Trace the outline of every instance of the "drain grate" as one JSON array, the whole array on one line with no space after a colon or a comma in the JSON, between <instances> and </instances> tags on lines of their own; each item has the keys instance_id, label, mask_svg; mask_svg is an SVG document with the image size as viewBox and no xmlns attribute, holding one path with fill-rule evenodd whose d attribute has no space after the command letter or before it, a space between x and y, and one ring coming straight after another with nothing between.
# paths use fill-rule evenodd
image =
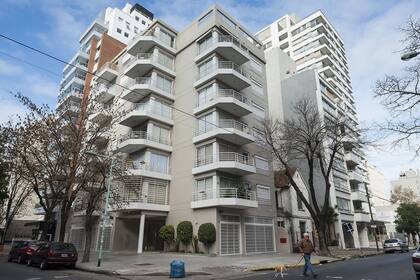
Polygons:
<instances>
[{"instance_id":1,"label":"drain grate","mask_svg":"<svg viewBox=\"0 0 420 280\"><path fill-rule=\"evenodd\" d=\"M138 263L140 264L135 264L133 265L140 266L149 266L154 264L150 263Z\"/></svg>"}]
</instances>

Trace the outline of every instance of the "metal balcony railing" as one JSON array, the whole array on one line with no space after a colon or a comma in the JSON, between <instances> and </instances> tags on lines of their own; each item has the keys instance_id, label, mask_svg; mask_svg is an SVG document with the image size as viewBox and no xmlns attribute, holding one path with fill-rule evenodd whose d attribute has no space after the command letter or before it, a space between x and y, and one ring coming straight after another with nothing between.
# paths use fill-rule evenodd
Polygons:
<instances>
[{"instance_id":1,"label":"metal balcony railing","mask_svg":"<svg viewBox=\"0 0 420 280\"><path fill-rule=\"evenodd\" d=\"M231 61L219 61L215 64L213 64L205 70L200 72L198 77L199 79L219 69L232 69L240 74L244 76L246 76L246 74L244 70L243 70L241 66Z\"/></svg>"},{"instance_id":2,"label":"metal balcony railing","mask_svg":"<svg viewBox=\"0 0 420 280\"><path fill-rule=\"evenodd\" d=\"M203 129L198 129L196 132L196 136L212 131L218 128L228 128L235 129L248 134L250 133L250 131L247 124L237 121L233 119L220 119L219 122L218 126L213 125L209 124L210 125Z\"/></svg>"},{"instance_id":3,"label":"metal balcony railing","mask_svg":"<svg viewBox=\"0 0 420 280\"><path fill-rule=\"evenodd\" d=\"M236 198L254 201L256 201L256 195L255 191L241 190L237 188L220 188L215 192L211 190L207 191L193 192L192 196L192 200L194 201L198 201L210 199L221 198Z\"/></svg>"},{"instance_id":4,"label":"metal balcony railing","mask_svg":"<svg viewBox=\"0 0 420 280\"><path fill-rule=\"evenodd\" d=\"M170 140L165 137L158 137L154 136L146 131L133 131L129 133L124 135L120 138L120 142L127 141L125 140L132 139L141 139L148 140L159 143L167 145L170 145Z\"/></svg>"},{"instance_id":5,"label":"metal balcony railing","mask_svg":"<svg viewBox=\"0 0 420 280\"><path fill-rule=\"evenodd\" d=\"M149 185L149 186L146 192L142 186L123 186L122 195L122 201L126 203L146 203L151 204L166 205L168 204L167 195L167 186L161 186Z\"/></svg>"},{"instance_id":6,"label":"metal balcony railing","mask_svg":"<svg viewBox=\"0 0 420 280\"><path fill-rule=\"evenodd\" d=\"M199 54L203 53L211 47L218 43L220 43L227 42L232 43L243 50L243 51L248 52L248 50L245 46L245 45L240 42L236 37L229 35L224 35L218 34L217 39L212 41L214 42L206 45L204 48L203 45L200 45L199 50Z\"/></svg>"},{"instance_id":7,"label":"metal balcony railing","mask_svg":"<svg viewBox=\"0 0 420 280\"><path fill-rule=\"evenodd\" d=\"M157 55L156 55L152 53L139 53L134 56L133 56L129 59L123 64L124 69L130 68L133 64L137 62L137 60L151 60L151 62L155 62L171 70L173 70L174 69L173 64L173 60L169 59L164 55L158 53Z\"/></svg>"},{"instance_id":8,"label":"metal balcony railing","mask_svg":"<svg viewBox=\"0 0 420 280\"><path fill-rule=\"evenodd\" d=\"M130 111L143 111L151 113L154 113L163 117L170 119L172 118L172 113L171 108L167 105L161 103L151 102L147 102L143 103L134 103Z\"/></svg>"},{"instance_id":9,"label":"metal balcony railing","mask_svg":"<svg viewBox=\"0 0 420 280\"><path fill-rule=\"evenodd\" d=\"M127 169L140 170L156 172L164 174L169 174L170 172L169 167L160 165L158 164L150 164L146 163L143 161L135 161L129 160L125 162L125 164Z\"/></svg>"},{"instance_id":10,"label":"metal balcony railing","mask_svg":"<svg viewBox=\"0 0 420 280\"><path fill-rule=\"evenodd\" d=\"M220 152L219 155L219 161L231 161L244 164L247 165L254 166L254 160L252 156L237 153L233 152Z\"/></svg>"}]
</instances>

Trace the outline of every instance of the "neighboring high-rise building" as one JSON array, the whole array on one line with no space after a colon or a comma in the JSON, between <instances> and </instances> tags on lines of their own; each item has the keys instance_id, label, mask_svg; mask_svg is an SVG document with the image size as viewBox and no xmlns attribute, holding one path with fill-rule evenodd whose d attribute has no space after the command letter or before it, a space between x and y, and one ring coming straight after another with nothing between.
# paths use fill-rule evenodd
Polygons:
<instances>
[{"instance_id":1,"label":"neighboring high-rise building","mask_svg":"<svg viewBox=\"0 0 420 280\"><path fill-rule=\"evenodd\" d=\"M218 237L209 252L221 255L232 255L275 252L280 249L277 234L277 210L275 206L274 178L269 155L256 141L262 134L260 121L266 117L267 100L264 52L260 41L218 6L212 6L180 33L160 20L155 20L150 26L111 61L117 72L108 76L112 84L97 78L93 88L101 98L97 99L107 107L119 112L117 122L112 129L116 138L110 141L109 149L125 154L129 174L121 185L114 183L112 188L119 188L125 203L112 211L113 215L112 221L105 229L108 250L137 252L163 250L164 242L156 235L162 225L169 224L176 226L182 221L192 221L195 236L202 223L214 223ZM74 243L83 235L83 225L76 221L70 224L70 236L75 236ZM192 250L191 246L184 248L181 243L181 249ZM200 244L200 251L207 250Z\"/></svg>"},{"instance_id":2,"label":"neighboring high-rise building","mask_svg":"<svg viewBox=\"0 0 420 280\"><path fill-rule=\"evenodd\" d=\"M360 146L354 143L358 136L356 128L358 124L343 42L338 33L322 12L318 11L301 20L293 15L286 15L259 31L256 35L263 43L266 51L268 96L270 107L270 115L281 120L292 117L293 113L292 106L301 98L310 98L318 109L321 118L328 118L340 116L349 120L346 129L348 136L344 149L335 162L332 181L334 187L331 191L331 202L338 207L338 214L335 232L331 233L331 239L338 239L343 247L365 247L369 245L368 238L368 224L371 220L368 214L367 200L365 190L365 184L369 182L364 174L367 170L364 166L365 158ZM319 180L320 186L325 184ZM305 172L301 171L305 177Z\"/></svg>"},{"instance_id":3,"label":"neighboring high-rise building","mask_svg":"<svg viewBox=\"0 0 420 280\"><path fill-rule=\"evenodd\" d=\"M394 180L391 181L391 185L392 191L396 188L398 187L411 189L419 198L420 196L420 172L417 168L417 170L409 169L409 170L401 172L398 179Z\"/></svg>"},{"instance_id":4,"label":"neighboring high-rise building","mask_svg":"<svg viewBox=\"0 0 420 280\"><path fill-rule=\"evenodd\" d=\"M70 60L68 65L63 69L63 77L60 83L60 92L58 98L58 103L56 108L78 114L83 96L89 94L91 86L92 76L86 72L92 72L96 74L105 63L109 61L125 47L128 42L132 40L149 26L153 19L153 14L139 4L131 5L127 3L123 9L113 8L109 7L100 13L80 37L80 48Z\"/></svg>"}]
</instances>

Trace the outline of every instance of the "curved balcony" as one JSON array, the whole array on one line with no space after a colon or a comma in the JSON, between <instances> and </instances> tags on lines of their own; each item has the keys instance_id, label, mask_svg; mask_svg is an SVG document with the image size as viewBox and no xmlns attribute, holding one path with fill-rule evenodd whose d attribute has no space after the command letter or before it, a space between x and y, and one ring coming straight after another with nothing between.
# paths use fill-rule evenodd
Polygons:
<instances>
[{"instance_id":1,"label":"curved balcony","mask_svg":"<svg viewBox=\"0 0 420 280\"><path fill-rule=\"evenodd\" d=\"M239 65L249 61L249 56L247 48L242 44L241 44L239 40L234 37L230 35L222 35L218 34L217 38L212 38L214 39L213 44L207 45L205 49L200 48L199 53L196 57L194 61L198 63L210 55L216 53L222 56L228 58L235 63L239 64Z\"/></svg>"},{"instance_id":2,"label":"curved balcony","mask_svg":"<svg viewBox=\"0 0 420 280\"><path fill-rule=\"evenodd\" d=\"M110 62L106 62L105 64L101 66L101 67L98 71L96 76L99 82L109 82L116 78L118 75L118 68L116 64Z\"/></svg>"},{"instance_id":3,"label":"curved balcony","mask_svg":"<svg viewBox=\"0 0 420 280\"><path fill-rule=\"evenodd\" d=\"M368 212L366 212L362 210L354 210L354 215L356 222L360 222L369 223L371 222L371 218Z\"/></svg>"},{"instance_id":4,"label":"curved balcony","mask_svg":"<svg viewBox=\"0 0 420 280\"><path fill-rule=\"evenodd\" d=\"M350 182L356 183L354 184L362 183L364 179L363 177L364 177L363 175L355 171L349 171L348 173Z\"/></svg>"},{"instance_id":5,"label":"curved balcony","mask_svg":"<svg viewBox=\"0 0 420 280\"><path fill-rule=\"evenodd\" d=\"M125 62L123 66L124 70L123 74L132 78L144 76L148 73L153 69L157 69L162 72L170 76L175 77L176 75L174 68L173 61L171 62L165 60L162 55L150 53L138 53Z\"/></svg>"},{"instance_id":6,"label":"curved balcony","mask_svg":"<svg viewBox=\"0 0 420 280\"><path fill-rule=\"evenodd\" d=\"M199 74L198 79L194 84L194 87L199 87L208 82L214 79L218 80L229 86L229 87L238 91L250 86L251 82L247 76L247 74L243 71L242 67L235 63L231 61L219 61L211 67L205 71Z\"/></svg>"},{"instance_id":7,"label":"curved balcony","mask_svg":"<svg viewBox=\"0 0 420 280\"><path fill-rule=\"evenodd\" d=\"M254 208L258 207L258 203L256 199L256 195L255 191L240 190L236 188L220 188L215 192L211 191L193 192L191 206L194 209L198 208L219 207L225 207L243 209L250 208Z\"/></svg>"},{"instance_id":8,"label":"curved balcony","mask_svg":"<svg viewBox=\"0 0 420 280\"><path fill-rule=\"evenodd\" d=\"M148 164L143 161L132 161L128 160L130 161L126 161L126 168L129 175L138 176L150 177L153 178L165 180L171 180L171 177L170 172L168 167L156 166Z\"/></svg>"},{"instance_id":9,"label":"curved balcony","mask_svg":"<svg viewBox=\"0 0 420 280\"><path fill-rule=\"evenodd\" d=\"M221 89L219 88L208 101L203 104L199 104L193 111L194 114L198 114L207 110L214 107L218 108L230 113L235 116L242 117L249 114L253 112L249 99L242 94L232 89Z\"/></svg>"},{"instance_id":10,"label":"curved balcony","mask_svg":"<svg viewBox=\"0 0 420 280\"><path fill-rule=\"evenodd\" d=\"M202 159L197 159L194 167L192 170L193 175L217 170L237 175L247 175L251 174L256 173L256 169L253 157L246 155L233 152L221 152L218 154L218 158L214 159L210 156Z\"/></svg>"},{"instance_id":11,"label":"curved balcony","mask_svg":"<svg viewBox=\"0 0 420 280\"><path fill-rule=\"evenodd\" d=\"M217 127L213 127L210 131L197 131L196 135L193 139L193 143L201 142L215 137L237 145L244 145L255 141L255 137L251 133L247 124L237 121L233 119L220 119Z\"/></svg>"},{"instance_id":12,"label":"curved balcony","mask_svg":"<svg viewBox=\"0 0 420 280\"><path fill-rule=\"evenodd\" d=\"M134 127L150 119L152 119L169 125L173 125L172 114L171 108L168 106L160 103L154 102L147 102L145 103L138 103L134 104L130 111L123 117L121 119L119 123L126 126L130 127Z\"/></svg>"},{"instance_id":13,"label":"curved balcony","mask_svg":"<svg viewBox=\"0 0 420 280\"><path fill-rule=\"evenodd\" d=\"M98 102L105 103L109 102L109 101L115 97L115 87L112 87L112 88L101 83L97 83L96 85L95 83L96 97Z\"/></svg>"},{"instance_id":14,"label":"curved balcony","mask_svg":"<svg viewBox=\"0 0 420 280\"><path fill-rule=\"evenodd\" d=\"M127 100L131 102L138 102L139 100L152 93L171 100L174 100L174 96L171 88L165 88L154 83L150 77L138 77L125 84L129 89L122 94L121 98Z\"/></svg>"},{"instance_id":15,"label":"curved balcony","mask_svg":"<svg viewBox=\"0 0 420 280\"><path fill-rule=\"evenodd\" d=\"M359 156L352 152L347 152L349 153L345 153L344 158L346 162L348 167L353 168L358 165L359 165L361 160Z\"/></svg>"},{"instance_id":16,"label":"curved balcony","mask_svg":"<svg viewBox=\"0 0 420 280\"><path fill-rule=\"evenodd\" d=\"M172 152L172 148L169 140L161 137L155 137L146 131L133 131L123 136L122 136L117 146L117 151L125 153L132 153L138 151L147 147L149 147L169 152Z\"/></svg>"},{"instance_id":17,"label":"curved balcony","mask_svg":"<svg viewBox=\"0 0 420 280\"><path fill-rule=\"evenodd\" d=\"M138 53L146 52L157 46L167 51L173 55L177 54L176 53L175 46L174 42L168 40L168 37L163 36L160 34L153 33L151 34L147 34L138 36L132 41L128 44L127 49L127 53L134 55Z\"/></svg>"}]
</instances>

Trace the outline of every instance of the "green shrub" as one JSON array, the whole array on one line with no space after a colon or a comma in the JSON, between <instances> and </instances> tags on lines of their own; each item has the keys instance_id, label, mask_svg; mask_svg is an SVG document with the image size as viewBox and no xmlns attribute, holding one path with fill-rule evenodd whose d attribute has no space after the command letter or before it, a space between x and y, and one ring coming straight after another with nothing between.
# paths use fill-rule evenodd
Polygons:
<instances>
[{"instance_id":1,"label":"green shrub","mask_svg":"<svg viewBox=\"0 0 420 280\"><path fill-rule=\"evenodd\" d=\"M184 222L180 222L177 227L177 239L178 239L185 245L189 244L191 242L193 234L193 227L191 222L189 221L182 221Z\"/></svg>"},{"instance_id":2,"label":"green shrub","mask_svg":"<svg viewBox=\"0 0 420 280\"><path fill-rule=\"evenodd\" d=\"M198 237L199 241L203 243L207 248L209 251L209 247L216 241L216 231L215 226L211 223L203 223L205 224L201 224L198 231Z\"/></svg>"},{"instance_id":3,"label":"green shrub","mask_svg":"<svg viewBox=\"0 0 420 280\"><path fill-rule=\"evenodd\" d=\"M174 226L170 225L165 225L160 228L159 235L162 240L168 244L170 244L174 241L175 235L175 231Z\"/></svg>"}]
</instances>

